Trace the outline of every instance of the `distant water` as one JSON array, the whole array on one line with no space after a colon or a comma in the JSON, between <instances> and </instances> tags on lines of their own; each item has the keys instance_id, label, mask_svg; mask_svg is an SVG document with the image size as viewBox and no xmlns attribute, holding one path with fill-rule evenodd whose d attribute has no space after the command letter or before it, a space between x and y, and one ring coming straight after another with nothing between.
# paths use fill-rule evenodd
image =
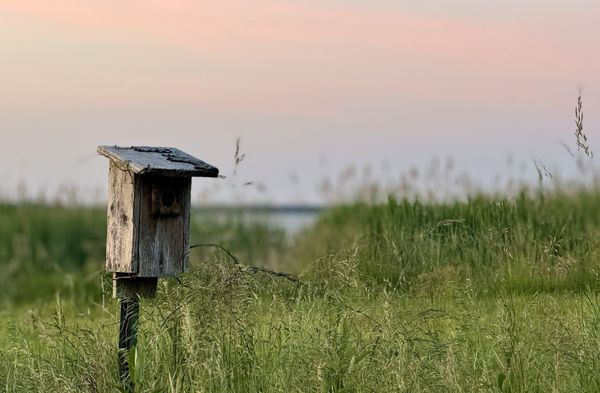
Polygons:
<instances>
[{"instance_id":1,"label":"distant water","mask_svg":"<svg viewBox=\"0 0 600 393\"><path fill-rule=\"evenodd\" d=\"M239 220L245 223L261 223L274 228L282 228L288 235L292 236L309 227L315 224L321 214L324 210L322 207L290 206L285 207L213 207L197 208L193 210L193 214L197 217L207 217L219 221L235 221Z\"/></svg>"}]
</instances>

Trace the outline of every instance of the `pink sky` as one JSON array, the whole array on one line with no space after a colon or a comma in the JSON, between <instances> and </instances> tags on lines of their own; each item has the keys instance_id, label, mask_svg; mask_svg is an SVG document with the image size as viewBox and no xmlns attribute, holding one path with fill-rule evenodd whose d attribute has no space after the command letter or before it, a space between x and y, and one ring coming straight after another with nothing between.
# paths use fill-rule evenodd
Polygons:
<instances>
[{"instance_id":1,"label":"pink sky","mask_svg":"<svg viewBox=\"0 0 600 393\"><path fill-rule=\"evenodd\" d=\"M290 172L315 162L319 156L328 155L333 171L358 162L352 157L361 156L367 164L389 160L399 171L437 154L463 157L466 170L473 166L484 175L499 170L495 163L478 163L486 149L497 155L549 156L549 162L561 166L563 161L554 159L557 138L569 140L572 126L571 113L579 85L585 88L586 115L589 126L600 124L600 87L600 3L589 1L509 1L498 3L463 0L453 2L415 1L268 0L87 2L59 0L50 2L16 1L0 5L0 69L0 125L13 145L38 144L58 148L69 140L73 157L52 158L39 146L38 158L17 157L13 147L0 148L2 173L14 182L26 177L34 188L53 188L59 183L80 182L89 188L104 185L103 161L72 169L72 160L94 151L95 144L167 144L179 146L225 167L230 164L231 146L237 136L243 137L250 157L246 172L273 186L273 199L288 200L293 192L282 185ZM7 164L16 160L21 163L14 170ZM269 164L284 161L275 169ZM47 163L40 171L40 159Z\"/></svg>"}]
</instances>

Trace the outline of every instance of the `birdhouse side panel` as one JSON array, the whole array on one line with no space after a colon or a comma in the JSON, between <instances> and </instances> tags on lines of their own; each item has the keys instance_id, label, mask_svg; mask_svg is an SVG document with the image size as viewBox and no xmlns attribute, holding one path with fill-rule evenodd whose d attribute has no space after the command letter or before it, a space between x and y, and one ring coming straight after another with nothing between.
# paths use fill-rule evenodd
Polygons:
<instances>
[{"instance_id":1,"label":"birdhouse side panel","mask_svg":"<svg viewBox=\"0 0 600 393\"><path fill-rule=\"evenodd\" d=\"M134 174L120 169L115 164L111 163L109 169L107 229L106 271L132 273L137 273L137 255L136 226L139 219L139 184Z\"/></svg>"},{"instance_id":2,"label":"birdhouse side panel","mask_svg":"<svg viewBox=\"0 0 600 393\"><path fill-rule=\"evenodd\" d=\"M182 273L185 269L189 240L189 217L190 207L191 177L165 177L141 176L141 188L139 242L139 259L137 277L151 277L174 276Z\"/></svg>"}]
</instances>

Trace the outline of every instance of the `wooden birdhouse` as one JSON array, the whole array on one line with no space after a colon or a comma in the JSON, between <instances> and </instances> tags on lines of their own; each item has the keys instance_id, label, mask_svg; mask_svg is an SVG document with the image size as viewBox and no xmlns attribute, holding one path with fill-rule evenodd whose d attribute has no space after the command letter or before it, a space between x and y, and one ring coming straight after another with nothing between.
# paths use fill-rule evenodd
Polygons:
<instances>
[{"instance_id":1,"label":"wooden birdhouse","mask_svg":"<svg viewBox=\"0 0 600 393\"><path fill-rule=\"evenodd\" d=\"M115 273L115 279L143 279L170 276L175 276L187 270L188 265L191 183L191 177L218 177L218 169L196 158L177 149L168 147L133 147L99 146L97 152L110 159L108 195L106 270Z\"/></svg>"}]
</instances>

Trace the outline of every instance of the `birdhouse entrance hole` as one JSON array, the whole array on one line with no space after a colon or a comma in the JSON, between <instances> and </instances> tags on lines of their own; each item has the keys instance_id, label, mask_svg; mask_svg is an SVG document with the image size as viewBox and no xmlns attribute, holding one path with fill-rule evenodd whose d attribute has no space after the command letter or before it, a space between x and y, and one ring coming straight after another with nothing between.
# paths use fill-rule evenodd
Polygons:
<instances>
[{"instance_id":1,"label":"birdhouse entrance hole","mask_svg":"<svg viewBox=\"0 0 600 393\"><path fill-rule=\"evenodd\" d=\"M157 215L177 215L182 213L182 208L185 195L183 195L186 185L185 178L181 179L173 178L175 179L156 179L152 183L152 207L151 205L152 214Z\"/></svg>"}]
</instances>

